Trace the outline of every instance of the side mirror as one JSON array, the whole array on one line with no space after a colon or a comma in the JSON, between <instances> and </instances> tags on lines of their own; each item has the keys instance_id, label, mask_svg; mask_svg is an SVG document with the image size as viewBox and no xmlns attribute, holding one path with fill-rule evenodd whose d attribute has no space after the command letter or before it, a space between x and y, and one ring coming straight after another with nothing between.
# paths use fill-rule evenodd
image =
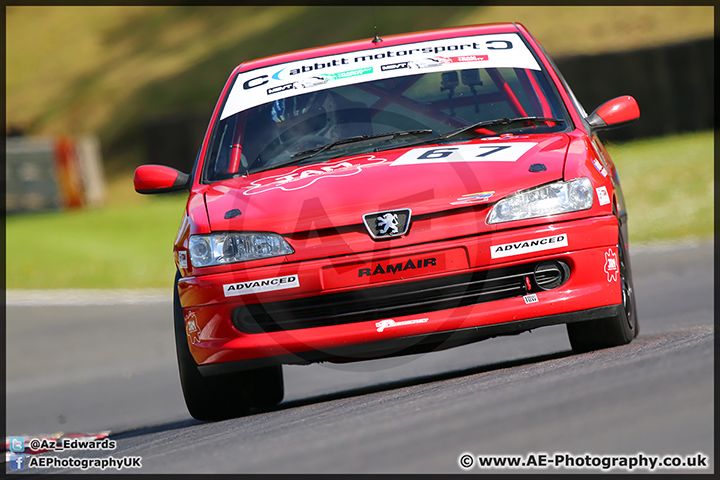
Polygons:
<instances>
[{"instance_id":1,"label":"side mirror","mask_svg":"<svg viewBox=\"0 0 720 480\"><path fill-rule=\"evenodd\" d=\"M135 171L133 181L135 190L139 193L144 194L166 193L186 189L188 189L190 181L190 176L171 167L159 165L141 165Z\"/></svg>"},{"instance_id":2,"label":"side mirror","mask_svg":"<svg viewBox=\"0 0 720 480\"><path fill-rule=\"evenodd\" d=\"M621 126L631 122L639 118L640 114L639 108L637 102L632 96L627 95L612 99L604 103L585 119L594 130L604 130Z\"/></svg>"}]
</instances>

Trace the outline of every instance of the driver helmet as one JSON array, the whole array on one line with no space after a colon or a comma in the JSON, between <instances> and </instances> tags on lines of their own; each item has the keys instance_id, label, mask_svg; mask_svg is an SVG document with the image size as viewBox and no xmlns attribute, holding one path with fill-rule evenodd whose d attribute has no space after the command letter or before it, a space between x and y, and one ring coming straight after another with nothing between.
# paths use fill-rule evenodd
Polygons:
<instances>
[{"instance_id":1,"label":"driver helmet","mask_svg":"<svg viewBox=\"0 0 720 480\"><path fill-rule=\"evenodd\" d=\"M305 135L310 134L321 135L329 129L329 112L334 111L333 102L327 91L319 91L276 100L273 103L271 109L271 119L278 129L281 142L287 141L296 135Z\"/></svg>"}]
</instances>

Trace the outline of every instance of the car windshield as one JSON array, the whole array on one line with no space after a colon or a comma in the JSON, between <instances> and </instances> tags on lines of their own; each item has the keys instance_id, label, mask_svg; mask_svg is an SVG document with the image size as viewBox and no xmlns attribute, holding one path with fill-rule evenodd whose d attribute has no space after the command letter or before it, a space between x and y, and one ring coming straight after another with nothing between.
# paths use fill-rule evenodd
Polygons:
<instances>
[{"instance_id":1,"label":"car windshield","mask_svg":"<svg viewBox=\"0 0 720 480\"><path fill-rule=\"evenodd\" d=\"M291 165L319 162L338 157L378 151L419 143L466 141L473 137L498 135L504 133L518 134L547 133L569 129L567 116L543 71L538 68L479 68L433 71L434 64L404 67L404 75L331 87L333 83L322 76L305 77L302 85L289 84L283 98L258 104L227 115L216 124L204 165L204 181L210 182ZM487 126L471 127L481 122L488 122Z\"/></svg>"}]
</instances>

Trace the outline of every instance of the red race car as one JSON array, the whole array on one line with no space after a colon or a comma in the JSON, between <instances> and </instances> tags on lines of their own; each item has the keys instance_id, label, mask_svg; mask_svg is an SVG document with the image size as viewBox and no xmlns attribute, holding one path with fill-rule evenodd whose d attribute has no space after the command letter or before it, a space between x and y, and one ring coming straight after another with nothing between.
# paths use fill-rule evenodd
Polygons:
<instances>
[{"instance_id":1,"label":"red race car","mask_svg":"<svg viewBox=\"0 0 720 480\"><path fill-rule=\"evenodd\" d=\"M350 361L426 352L555 324L566 324L571 346L577 352L626 344L638 334L627 240L627 214L615 167L596 132L638 119L639 107L630 95L609 100L588 116L542 47L522 25L509 23L453 28L357 41L283 54L243 63L232 72L221 94L191 175L160 165L144 165L135 170L134 187L142 194L189 190L189 198L173 249L176 265L174 316L179 371L187 407L194 418L213 420L243 415L252 407L270 407L284 398L282 365Z\"/></svg>"}]
</instances>

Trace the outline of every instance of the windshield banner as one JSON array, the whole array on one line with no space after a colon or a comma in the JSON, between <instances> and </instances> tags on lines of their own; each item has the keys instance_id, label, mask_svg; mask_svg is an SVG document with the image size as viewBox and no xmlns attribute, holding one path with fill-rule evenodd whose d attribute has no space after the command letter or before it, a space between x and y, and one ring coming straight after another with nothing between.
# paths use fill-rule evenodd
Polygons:
<instances>
[{"instance_id":1,"label":"windshield banner","mask_svg":"<svg viewBox=\"0 0 720 480\"><path fill-rule=\"evenodd\" d=\"M222 119L249 108L279 99L328 88L435 71L446 71L476 68L523 68L537 70L541 69L532 54L516 33L460 37L381 48L375 48L281 64L240 73L235 81L221 115Z\"/></svg>"}]
</instances>

